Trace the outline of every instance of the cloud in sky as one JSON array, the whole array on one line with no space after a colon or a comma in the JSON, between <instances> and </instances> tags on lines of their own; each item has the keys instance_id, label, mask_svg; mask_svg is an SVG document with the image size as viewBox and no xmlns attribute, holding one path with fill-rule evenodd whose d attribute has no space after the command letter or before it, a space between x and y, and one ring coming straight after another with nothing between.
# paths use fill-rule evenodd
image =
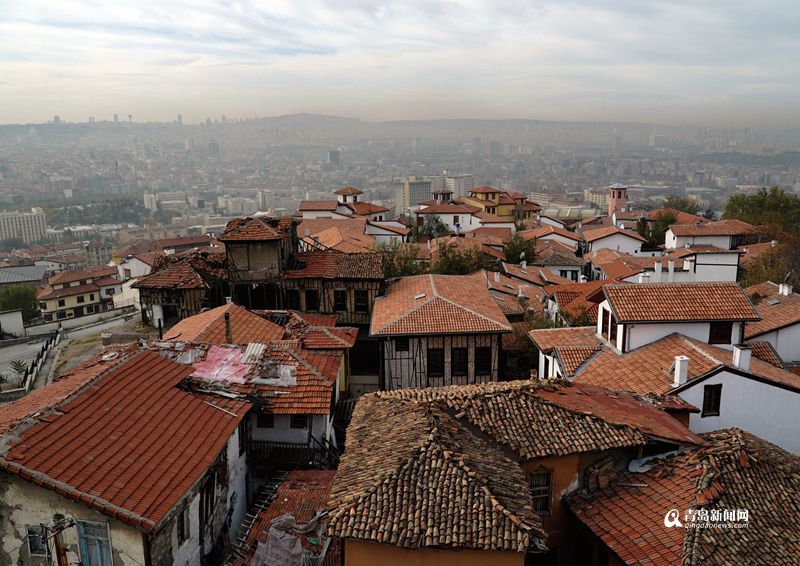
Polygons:
<instances>
[{"instance_id":1,"label":"cloud in sky","mask_svg":"<svg viewBox=\"0 0 800 566\"><path fill-rule=\"evenodd\" d=\"M171 119L180 112L186 121L198 121L210 115L247 116L311 111L375 119L474 117L702 122L786 123L800 94L798 14L794 1L572 0L557 1L489 0L390 0L149 1L123 3L91 0L27 1L0 0L0 122L41 121L55 114L71 120L132 114L138 119Z\"/></svg>"}]
</instances>

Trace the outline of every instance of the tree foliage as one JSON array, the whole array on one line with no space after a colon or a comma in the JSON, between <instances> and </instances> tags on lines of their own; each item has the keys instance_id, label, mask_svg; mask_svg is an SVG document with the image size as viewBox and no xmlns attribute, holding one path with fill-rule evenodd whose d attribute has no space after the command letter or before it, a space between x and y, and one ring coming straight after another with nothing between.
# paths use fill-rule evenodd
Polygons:
<instances>
[{"instance_id":1,"label":"tree foliage","mask_svg":"<svg viewBox=\"0 0 800 566\"><path fill-rule=\"evenodd\" d=\"M762 225L779 227L786 230L800 231L800 197L785 192L777 187L769 189L762 188L757 193L750 195L739 194L731 196L728 201L724 213L724 219L738 219L754 225Z\"/></svg>"},{"instance_id":2,"label":"tree foliage","mask_svg":"<svg viewBox=\"0 0 800 566\"><path fill-rule=\"evenodd\" d=\"M517 231L505 247L505 253L508 262L516 264L523 260L530 262L535 259L536 255L535 244L535 239L525 239Z\"/></svg>"},{"instance_id":3,"label":"tree foliage","mask_svg":"<svg viewBox=\"0 0 800 566\"><path fill-rule=\"evenodd\" d=\"M786 231L774 233L777 242L775 246L759 256L746 267L740 285L747 287L768 281L776 283L788 283L796 287L800 287L800 234Z\"/></svg>"},{"instance_id":4,"label":"tree foliage","mask_svg":"<svg viewBox=\"0 0 800 566\"><path fill-rule=\"evenodd\" d=\"M416 226L416 237L418 241L435 239L449 235L450 231L447 225L436 215L426 215L423 224Z\"/></svg>"},{"instance_id":5,"label":"tree foliage","mask_svg":"<svg viewBox=\"0 0 800 566\"><path fill-rule=\"evenodd\" d=\"M33 287L26 285L13 285L0 288L0 311L22 309L22 317L25 322L35 317L38 312L38 303L36 299L36 291Z\"/></svg>"},{"instance_id":6,"label":"tree foliage","mask_svg":"<svg viewBox=\"0 0 800 566\"><path fill-rule=\"evenodd\" d=\"M376 251L383 256L384 277L389 278L418 275L424 273L426 270L425 266L417 260L417 245L408 243L401 243L395 240L391 240L393 241L381 243L376 246Z\"/></svg>"},{"instance_id":7,"label":"tree foliage","mask_svg":"<svg viewBox=\"0 0 800 566\"><path fill-rule=\"evenodd\" d=\"M491 267L492 262L490 257L485 254L481 251L479 246L472 246L456 248L441 242L438 245L434 259L431 265L431 272L436 274L463 275L469 274L479 270Z\"/></svg>"},{"instance_id":8,"label":"tree foliage","mask_svg":"<svg viewBox=\"0 0 800 566\"><path fill-rule=\"evenodd\" d=\"M677 220L674 213L666 210L659 211L652 222L645 219L641 220L637 223L637 231L648 240L651 246L657 246L665 243L665 234L670 225L675 224Z\"/></svg>"},{"instance_id":9,"label":"tree foliage","mask_svg":"<svg viewBox=\"0 0 800 566\"><path fill-rule=\"evenodd\" d=\"M11 371L16 375L21 377L25 374L28 369L28 363L22 360L11 360L9 364Z\"/></svg>"},{"instance_id":10,"label":"tree foliage","mask_svg":"<svg viewBox=\"0 0 800 566\"><path fill-rule=\"evenodd\" d=\"M25 248L26 246L25 242L20 239L16 238L13 238L0 241L0 251L6 252L11 251L15 249Z\"/></svg>"},{"instance_id":11,"label":"tree foliage","mask_svg":"<svg viewBox=\"0 0 800 566\"><path fill-rule=\"evenodd\" d=\"M687 197L673 196L668 196L663 200L662 205L665 208L670 208L691 214L697 214L700 209L700 204L696 201Z\"/></svg>"}]
</instances>

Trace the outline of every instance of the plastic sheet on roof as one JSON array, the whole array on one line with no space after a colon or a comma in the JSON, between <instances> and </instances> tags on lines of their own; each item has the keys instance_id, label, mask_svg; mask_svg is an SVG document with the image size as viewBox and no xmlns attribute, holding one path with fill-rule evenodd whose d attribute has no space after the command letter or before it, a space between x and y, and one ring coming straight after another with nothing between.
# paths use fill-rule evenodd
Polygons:
<instances>
[{"instance_id":1,"label":"plastic sheet on roof","mask_svg":"<svg viewBox=\"0 0 800 566\"><path fill-rule=\"evenodd\" d=\"M241 363L242 352L237 348L222 347L211 344L204 360L194 364L195 370L191 376L201 379L218 382L243 384L247 382L246 377L251 368L251 364Z\"/></svg>"}]
</instances>

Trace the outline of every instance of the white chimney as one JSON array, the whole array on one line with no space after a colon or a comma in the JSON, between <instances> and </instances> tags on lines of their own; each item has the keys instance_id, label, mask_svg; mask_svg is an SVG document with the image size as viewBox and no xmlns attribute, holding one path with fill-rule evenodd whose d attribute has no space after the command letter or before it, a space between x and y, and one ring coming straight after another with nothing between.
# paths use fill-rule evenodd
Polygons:
<instances>
[{"instance_id":1,"label":"white chimney","mask_svg":"<svg viewBox=\"0 0 800 566\"><path fill-rule=\"evenodd\" d=\"M641 283L645 283L645 284L650 282L650 274L648 273L644 273L644 272L639 274L638 282Z\"/></svg>"},{"instance_id":2,"label":"white chimney","mask_svg":"<svg viewBox=\"0 0 800 566\"><path fill-rule=\"evenodd\" d=\"M777 244L778 243L777 240L773 240L769 243L771 243L771 247L775 247Z\"/></svg>"},{"instance_id":3,"label":"white chimney","mask_svg":"<svg viewBox=\"0 0 800 566\"><path fill-rule=\"evenodd\" d=\"M780 284L779 285L779 295L788 296L792 294L792 290L793 290L792 286L784 283Z\"/></svg>"},{"instance_id":4,"label":"white chimney","mask_svg":"<svg viewBox=\"0 0 800 566\"><path fill-rule=\"evenodd\" d=\"M694 268L695 259L694 257L684 260L684 268L687 272L687 282L693 282L695 277Z\"/></svg>"},{"instance_id":5,"label":"white chimney","mask_svg":"<svg viewBox=\"0 0 800 566\"><path fill-rule=\"evenodd\" d=\"M520 263L520 268L525 269L526 269L527 265L527 261L526 260L522 260Z\"/></svg>"},{"instance_id":6,"label":"white chimney","mask_svg":"<svg viewBox=\"0 0 800 566\"><path fill-rule=\"evenodd\" d=\"M585 275L581 274L580 274L578 279L580 283L584 283L587 282L587 278Z\"/></svg>"},{"instance_id":7,"label":"white chimney","mask_svg":"<svg viewBox=\"0 0 800 566\"><path fill-rule=\"evenodd\" d=\"M653 281L656 283L660 283L662 280L662 261L657 259L654 263L654 277Z\"/></svg>"},{"instance_id":8,"label":"white chimney","mask_svg":"<svg viewBox=\"0 0 800 566\"><path fill-rule=\"evenodd\" d=\"M499 283L500 281L500 274L499 272L495 272L494 274L494 278L495 282Z\"/></svg>"},{"instance_id":9,"label":"white chimney","mask_svg":"<svg viewBox=\"0 0 800 566\"><path fill-rule=\"evenodd\" d=\"M232 297L228 296L225 297L226 304L232 304Z\"/></svg>"},{"instance_id":10,"label":"white chimney","mask_svg":"<svg viewBox=\"0 0 800 566\"><path fill-rule=\"evenodd\" d=\"M674 368L674 374L673 387L678 387L686 383L688 378L688 370L689 358L686 356L680 355L675 357Z\"/></svg>"},{"instance_id":11,"label":"white chimney","mask_svg":"<svg viewBox=\"0 0 800 566\"><path fill-rule=\"evenodd\" d=\"M674 275L675 263L674 259L669 259L668 262L668 282L671 283L674 281Z\"/></svg>"},{"instance_id":12,"label":"white chimney","mask_svg":"<svg viewBox=\"0 0 800 566\"><path fill-rule=\"evenodd\" d=\"M749 368L752 355L752 350L751 346L744 344L739 344L733 346L733 365L734 367L743 371L749 371Z\"/></svg>"}]
</instances>

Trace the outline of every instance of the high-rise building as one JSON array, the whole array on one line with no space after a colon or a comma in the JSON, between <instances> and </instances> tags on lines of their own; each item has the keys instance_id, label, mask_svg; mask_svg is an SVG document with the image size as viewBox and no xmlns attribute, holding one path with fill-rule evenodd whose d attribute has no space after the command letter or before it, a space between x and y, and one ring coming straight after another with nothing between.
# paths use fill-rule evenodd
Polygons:
<instances>
[{"instance_id":1,"label":"high-rise building","mask_svg":"<svg viewBox=\"0 0 800 566\"><path fill-rule=\"evenodd\" d=\"M401 214L410 209L417 206L419 202L431 199L432 187L432 182L430 178L418 178L414 176L409 176L400 180L397 187L395 198L396 202L395 209L397 214Z\"/></svg>"},{"instance_id":2,"label":"high-rise building","mask_svg":"<svg viewBox=\"0 0 800 566\"><path fill-rule=\"evenodd\" d=\"M340 165L341 161L341 155L339 150L328 150L328 163L336 165Z\"/></svg>"},{"instance_id":3,"label":"high-rise building","mask_svg":"<svg viewBox=\"0 0 800 566\"><path fill-rule=\"evenodd\" d=\"M44 213L40 209L30 213L20 212L0 212L0 240L17 239L21 240L26 243L31 243L45 239L47 233L46 218Z\"/></svg>"},{"instance_id":4,"label":"high-rise building","mask_svg":"<svg viewBox=\"0 0 800 566\"><path fill-rule=\"evenodd\" d=\"M114 114L113 117L113 121L118 124L119 120L118 114Z\"/></svg>"},{"instance_id":5,"label":"high-rise building","mask_svg":"<svg viewBox=\"0 0 800 566\"><path fill-rule=\"evenodd\" d=\"M182 124L182 116L183 115L179 114L177 116L177 125L181 126Z\"/></svg>"},{"instance_id":6,"label":"high-rise building","mask_svg":"<svg viewBox=\"0 0 800 566\"><path fill-rule=\"evenodd\" d=\"M220 154L220 148L219 144L215 141L210 141L208 144L209 151L209 155L214 156L219 156Z\"/></svg>"},{"instance_id":7,"label":"high-rise building","mask_svg":"<svg viewBox=\"0 0 800 566\"><path fill-rule=\"evenodd\" d=\"M153 193L144 193L143 197L144 201L144 205L145 209L152 211L156 211L158 207L157 202L157 195Z\"/></svg>"}]
</instances>

